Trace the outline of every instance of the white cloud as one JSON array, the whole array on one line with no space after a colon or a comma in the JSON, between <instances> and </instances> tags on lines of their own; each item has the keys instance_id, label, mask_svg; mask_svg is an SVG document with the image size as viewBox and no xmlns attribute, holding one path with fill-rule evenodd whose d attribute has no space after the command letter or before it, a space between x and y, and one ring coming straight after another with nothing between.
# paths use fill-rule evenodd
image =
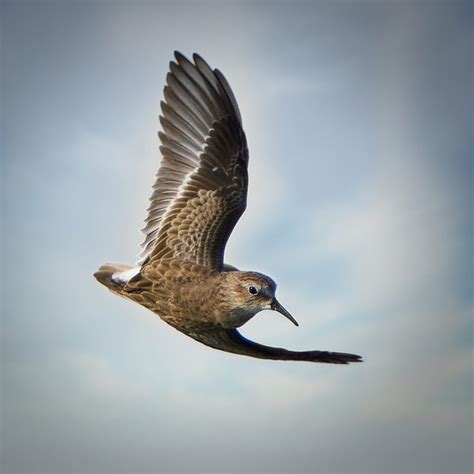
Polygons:
<instances>
[{"instance_id":1,"label":"white cloud","mask_svg":"<svg viewBox=\"0 0 474 474\"><path fill-rule=\"evenodd\" d=\"M414 160L401 166L387 166L375 181L370 184L359 200L318 213L315 223L315 239L323 244L316 249L346 259L354 286L354 303L365 306L385 305L402 300L411 301L427 293L432 297L438 297L435 290L449 292L458 269L455 264L459 259L464 236L458 232L462 229L465 209L459 208L457 200L438 178L430 174L431 170Z\"/></svg>"}]
</instances>

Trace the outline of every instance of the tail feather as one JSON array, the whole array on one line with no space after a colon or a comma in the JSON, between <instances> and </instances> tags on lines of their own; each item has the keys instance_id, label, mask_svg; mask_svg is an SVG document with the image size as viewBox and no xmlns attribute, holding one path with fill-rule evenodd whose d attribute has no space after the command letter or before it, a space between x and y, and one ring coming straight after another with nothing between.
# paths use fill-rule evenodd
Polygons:
<instances>
[{"instance_id":1,"label":"tail feather","mask_svg":"<svg viewBox=\"0 0 474 474\"><path fill-rule=\"evenodd\" d=\"M94 273L94 277L102 284L108 288L112 291L117 291L121 289L126 282L126 280L117 276L124 272L128 272L134 268L130 265L122 264L105 264L100 267L98 271Z\"/></svg>"}]
</instances>

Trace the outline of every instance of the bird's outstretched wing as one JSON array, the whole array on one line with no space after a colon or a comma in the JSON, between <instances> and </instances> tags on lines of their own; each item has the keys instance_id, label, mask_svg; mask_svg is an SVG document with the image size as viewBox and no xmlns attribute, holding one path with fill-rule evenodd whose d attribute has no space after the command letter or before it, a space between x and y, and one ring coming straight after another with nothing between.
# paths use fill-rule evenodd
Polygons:
<instances>
[{"instance_id":1,"label":"bird's outstretched wing","mask_svg":"<svg viewBox=\"0 0 474 474\"><path fill-rule=\"evenodd\" d=\"M248 151L238 106L228 83L218 70L212 70L200 56L194 53L192 62L179 53L175 52L176 62L171 62L164 93L165 101L161 103L162 115L160 119L163 131L159 133L161 141L162 162L154 185L144 229L145 237L140 263L168 257L177 257L194 261L209 268L222 270L224 249L229 236L246 207L248 177L247 173Z\"/></svg>"},{"instance_id":2,"label":"bird's outstretched wing","mask_svg":"<svg viewBox=\"0 0 474 474\"><path fill-rule=\"evenodd\" d=\"M212 329L202 330L198 333L187 334L196 340L206 345L222 351L263 359L284 360L303 361L334 364L347 364L357 362L362 362L361 356L352 354L314 350L312 351L292 351L285 349L272 347L260 344L247 339L243 336L236 329L214 328Z\"/></svg>"}]
</instances>

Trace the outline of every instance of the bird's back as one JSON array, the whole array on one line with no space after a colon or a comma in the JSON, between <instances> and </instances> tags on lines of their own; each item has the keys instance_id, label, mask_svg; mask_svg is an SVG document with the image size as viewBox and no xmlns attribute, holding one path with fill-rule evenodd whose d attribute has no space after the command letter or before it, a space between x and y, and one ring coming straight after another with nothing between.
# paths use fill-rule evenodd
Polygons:
<instances>
[{"instance_id":1,"label":"bird's back","mask_svg":"<svg viewBox=\"0 0 474 474\"><path fill-rule=\"evenodd\" d=\"M188 260L166 258L166 259L156 260L136 270L129 266L108 264L101 267L94 275L96 279L114 293L134 301L153 311L164 320L171 323L175 326L190 319L203 322L214 321L215 306L216 296L220 287L221 274Z\"/></svg>"}]
</instances>

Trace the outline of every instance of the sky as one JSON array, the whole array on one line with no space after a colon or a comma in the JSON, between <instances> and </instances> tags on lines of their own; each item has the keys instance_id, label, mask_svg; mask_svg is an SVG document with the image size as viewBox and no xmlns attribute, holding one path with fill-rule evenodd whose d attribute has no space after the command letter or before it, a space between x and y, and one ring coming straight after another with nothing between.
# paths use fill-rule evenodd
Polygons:
<instances>
[{"instance_id":1,"label":"sky","mask_svg":"<svg viewBox=\"0 0 474 474\"><path fill-rule=\"evenodd\" d=\"M274 472L351 473L465 473L473 471L473 249L472 245L473 9L471 1L300 2L22 1L2 1L2 261L1 422L2 473ZM226 74L239 103L250 150L248 209L233 232L226 251L226 263L270 275L278 284L277 297L301 324L298 329L275 312L262 312L241 329L245 336L266 344L298 350L319 349L361 354L366 362L348 366L258 360L215 351L190 340L141 307L110 294L91 275L104 262L133 263L139 251L140 229L160 158L157 138L159 107L169 62L175 49L189 56L196 51Z\"/></svg>"}]
</instances>

